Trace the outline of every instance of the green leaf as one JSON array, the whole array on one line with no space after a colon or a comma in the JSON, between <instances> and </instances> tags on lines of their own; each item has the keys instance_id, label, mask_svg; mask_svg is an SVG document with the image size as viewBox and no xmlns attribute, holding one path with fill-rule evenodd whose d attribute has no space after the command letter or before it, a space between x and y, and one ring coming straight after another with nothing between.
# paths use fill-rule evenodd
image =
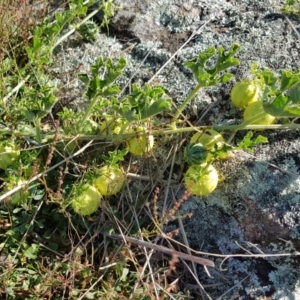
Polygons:
<instances>
[{"instance_id":1,"label":"green leaf","mask_svg":"<svg viewBox=\"0 0 300 300\"><path fill-rule=\"evenodd\" d=\"M172 106L172 100L166 96L165 91L162 87L158 86L153 88L147 83L143 89L137 84L132 84L132 93L126 97L122 102L118 103L114 103L114 109L123 117L129 121L142 120L149 118L164 111L170 110Z\"/></svg>"},{"instance_id":2,"label":"green leaf","mask_svg":"<svg viewBox=\"0 0 300 300\"><path fill-rule=\"evenodd\" d=\"M209 60L216 52L216 50L214 46L212 46L208 47L205 51L199 53L199 59L200 57L199 64L204 67L207 60Z\"/></svg>"},{"instance_id":3,"label":"green leaf","mask_svg":"<svg viewBox=\"0 0 300 300\"><path fill-rule=\"evenodd\" d=\"M57 251L59 247L59 245L58 244L53 242L49 242L47 246L51 249L55 251Z\"/></svg>"},{"instance_id":4,"label":"green leaf","mask_svg":"<svg viewBox=\"0 0 300 300\"><path fill-rule=\"evenodd\" d=\"M262 98L264 109L267 113L272 115L278 118L285 117L295 117L300 116L299 112L300 110L300 74L299 70L294 72L290 70L283 70L280 75L275 74L274 72L269 69L258 70L257 64L253 64L251 70L254 75L261 81L264 88Z\"/></svg>"},{"instance_id":5,"label":"green leaf","mask_svg":"<svg viewBox=\"0 0 300 300\"><path fill-rule=\"evenodd\" d=\"M103 90L102 96L106 97L109 96L116 95L120 93L120 91L119 87L115 84L113 85L108 87L107 89Z\"/></svg>"},{"instance_id":6,"label":"green leaf","mask_svg":"<svg viewBox=\"0 0 300 300\"><path fill-rule=\"evenodd\" d=\"M299 103L300 101L300 79L299 82L293 86L290 90L289 96L288 96L289 98L289 102L294 103Z\"/></svg>"},{"instance_id":7,"label":"green leaf","mask_svg":"<svg viewBox=\"0 0 300 300\"><path fill-rule=\"evenodd\" d=\"M223 74L220 78L220 83L223 83L224 84L228 82L232 79L233 75L229 73L227 73Z\"/></svg>"},{"instance_id":8,"label":"green leaf","mask_svg":"<svg viewBox=\"0 0 300 300\"><path fill-rule=\"evenodd\" d=\"M285 115L288 116L293 117L300 116L300 105L298 104L296 105L291 105L284 108Z\"/></svg>"},{"instance_id":9,"label":"green leaf","mask_svg":"<svg viewBox=\"0 0 300 300\"><path fill-rule=\"evenodd\" d=\"M281 93L280 93L273 102L273 106L276 108L280 108L284 107L288 100L288 98Z\"/></svg>"},{"instance_id":10,"label":"green leaf","mask_svg":"<svg viewBox=\"0 0 300 300\"><path fill-rule=\"evenodd\" d=\"M263 75L264 82L267 86L274 87L276 84L278 79L276 75L269 69L264 69L262 72L262 77Z\"/></svg>"},{"instance_id":11,"label":"green leaf","mask_svg":"<svg viewBox=\"0 0 300 300\"><path fill-rule=\"evenodd\" d=\"M39 250L39 246L36 244L31 244L31 245L25 252L25 256L29 259L36 259L37 257L38 252Z\"/></svg>"},{"instance_id":12,"label":"green leaf","mask_svg":"<svg viewBox=\"0 0 300 300\"><path fill-rule=\"evenodd\" d=\"M118 162L122 161L124 160L124 156L128 153L128 150L126 149L122 149L124 150L120 150L108 151L108 156L102 155L103 160L105 161L107 165L109 165L113 167L118 167Z\"/></svg>"},{"instance_id":13,"label":"green leaf","mask_svg":"<svg viewBox=\"0 0 300 300\"><path fill-rule=\"evenodd\" d=\"M287 90L292 87L295 83L300 81L300 75L296 73L296 74L291 72L293 71L289 70L284 70L282 71L281 80L281 84L280 89L282 92L286 90Z\"/></svg>"},{"instance_id":14,"label":"green leaf","mask_svg":"<svg viewBox=\"0 0 300 300\"><path fill-rule=\"evenodd\" d=\"M44 117L51 112L51 111L53 107L57 101L57 99L54 94L55 91L53 86L41 85L43 86L38 86L28 91L27 97L26 101L24 105L25 105L27 109L26 111L26 115L29 121L35 121L36 119L40 119Z\"/></svg>"},{"instance_id":15,"label":"green leaf","mask_svg":"<svg viewBox=\"0 0 300 300\"><path fill-rule=\"evenodd\" d=\"M87 74L79 74L78 76L80 80L86 84L87 88L86 97L89 99L93 99L94 97L101 96L105 97L106 96L116 95L116 94L120 93L120 90L116 84L113 84L117 78L121 75L126 65L126 61L125 58L121 57L118 62L114 65L111 59L109 58L105 61L103 57L99 57L94 65L91 65L90 69L92 74L92 78L89 78Z\"/></svg>"},{"instance_id":16,"label":"green leaf","mask_svg":"<svg viewBox=\"0 0 300 300\"><path fill-rule=\"evenodd\" d=\"M90 80L87 74L78 74L78 77L84 84L88 86L90 82Z\"/></svg>"},{"instance_id":17,"label":"green leaf","mask_svg":"<svg viewBox=\"0 0 300 300\"><path fill-rule=\"evenodd\" d=\"M288 113L291 114L292 117L299 116L300 116L300 82L299 82L293 86L290 90L290 92L288 96L288 103L284 108L284 113Z\"/></svg>"},{"instance_id":18,"label":"green leaf","mask_svg":"<svg viewBox=\"0 0 300 300\"><path fill-rule=\"evenodd\" d=\"M121 281L126 281L127 279L127 277L129 273L129 269L127 268L123 268L121 277L120 278Z\"/></svg>"},{"instance_id":19,"label":"green leaf","mask_svg":"<svg viewBox=\"0 0 300 300\"><path fill-rule=\"evenodd\" d=\"M228 73L225 75L221 73L231 67L239 65L239 60L233 56L240 50L241 46L237 44L233 44L227 52L225 52L224 48L220 46L216 52L215 46L207 48L204 52L200 52L197 58L187 62L186 66L190 68L192 72L198 83L203 87L207 87L215 85L221 82L223 83L228 81L231 78ZM218 56L214 67L210 68L206 66L207 61L214 56L218 51Z\"/></svg>"},{"instance_id":20,"label":"green leaf","mask_svg":"<svg viewBox=\"0 0 300 300\"><path fill-rule=\"evenodd\" d=\"M252 139L253 135L253 131L249 131L243 139L243 140L238 142L237 144L239 148L250 152L253 152L253 147L260 144L267 143L268 143L268 139L267 138L260 135L254 139Z\"/></svg>"},{"instance_id":21,"label":"green leaf","mask_svg":"<svg viewBox=\"0 0 300 300\"><path fill-rule=\"evenodd\" d=\"M227 144L225 144L220 148L218 148L216 144L215 147L215 148L213 152L213 157L216 159L220 158L224 158L228 157L228 155L231 151L235 150L235 147L232 146Z\"/></svg>"}]
</instances>

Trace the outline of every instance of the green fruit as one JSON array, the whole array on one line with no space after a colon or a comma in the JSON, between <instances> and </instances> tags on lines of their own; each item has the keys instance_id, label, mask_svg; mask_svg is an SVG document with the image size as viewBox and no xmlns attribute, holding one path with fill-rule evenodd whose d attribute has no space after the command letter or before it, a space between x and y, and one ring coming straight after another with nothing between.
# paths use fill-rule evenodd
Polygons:
<instances>
[{"instance_id":1,"label":"green fruit","mask_svg":"<svg viewBox=\"0 0 300 300\"><path fill-rule=\"evenodd\" d=\"M233 104L235 107L244 109L245 108L252 103L259 101L260 101L261 93L261 89L259 83L255 81L251 80L244 80L239 82L233 87L233 88L231 92L231 100Z\"/></svg>"},{"instance_id":2,"label":"green fruit","mask_svg":"<svg viewBox=\"0 0 300 300\"><path fill-rule=\"evenodd\" d=\"M249 105L245 110L243 116L244 121L250 120L250 119L255 117L256 115L258 119L254 119L252 123L251 121L251 124L263 125L264 124L266 125L274 123L276 120L277 119L273 116L265 112L262 102L258 101Z\"/></svg>"},{"instance_id":3,"label":"green fruit","mask_svg":"<svg viewBox=\"0 0 300 300\"><path fill-rule=\"evenodd\" d=\"M205 162L208 156L208 152L206 148L200 143L190 143L185 149L184 154L184 158L187 163L191 165L196 164L201 164Z\"/></svg>"},{"instance_id":4,"label":"green fruit","mask_svg":"<svg viewBox=\"0 0 300 300\"><path fill-rule=\"evenodd\" d=\"M190 143L200 143L208 150L213 151L213 150L222 148L225 142L221 134L215 130L209 129L208 130L195 133L191 138Z\"/></svg>"},{"instance_id":5,"label":"green fruit","mask_svg":"<svg viewBox=\"0 0 300 300\"><path fill-rule=\"evenodd\" d=\"M78 214L83 216L92 214L98 210L101 200L101 195L97 189L97 188L91 185L85 184L79 190L74 196L71 200L71 205L74 211Z\"/></svg>"},{"instance_id":6,"label":"green fruit","mask_svg":"<svg viewBox=\"0 0 300 300\"><path fill-rule=\"evenodd\" d=\"M114 116L106 116L106 118L101 124L99 127L100 133L102 135L117 134L121 131L122 123L122 119L113 117Z\"/></svg>"},{"instance_id":7,"label":"green fruit","mask_svg":"<svg viewBox=\"0 0 300 300\"><path fill-rule=\"evenodd\" d=\"M4 141L0 143L0 169L5 169L9 166L20 157L20 151L18 147L11 143L6 141Z\"/></svg>"},{"instance_id":8,"label":"green fruit","mask_svg":"<svg viewBox=\"0 0 300 300\"><path fill-rule=\"evenodd\" d=\"M132 129L127 132L130 133L136 132L138 136L128 139L126 142L127 147L128 151L134 155L139 156L141 156L145 154L150 152L154 145L154 139L153 135L138 135L139 132L143 133L146 132L144 127L140 126L135 129Z\"/></svg>"},{"instance_id":9,"label":"green fruit","mask_svg":"<svg viewBox=\"0 0 300 300\"><path fill-rule=\"evenodd\" d=\"M108 165L101 168L100 168L98 177L94 179L94 185L102 195L107 196L114 195L119 192L122 188L124 184L126 179L126 175L124 173L120 168L116 167L108 166Z\"/></svg>"},{"instance_id":10,"label":"green fruit","mask_svg":"<svg viewBox=\"0 0 300 300\"><path fill-rule=\"evenodd\" d=\"M190 191L195 195L201 196L205 196L213 192L217 186L218 182L218 174L216 169L211 165L208 166L208 167L196 165L191 165L185 174L184 179L186 188Z\"/></svg>"}]
</instances>

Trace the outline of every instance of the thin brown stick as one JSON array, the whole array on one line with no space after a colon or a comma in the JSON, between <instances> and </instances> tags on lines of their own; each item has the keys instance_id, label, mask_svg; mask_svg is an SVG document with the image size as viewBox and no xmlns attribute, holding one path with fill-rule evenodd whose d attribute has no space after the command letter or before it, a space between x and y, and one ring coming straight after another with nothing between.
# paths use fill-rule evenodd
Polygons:
<instances>
[{"instance_id":1,"label":"thin brown stick","mask_svg":"<svg viewBox=\"0 0 300 300\"><path fill-rule=\"evenodd\" d=\"M215 257L224 258L226 261L228 258L237 257L251 258L255 258L282 257L293 257L300 256L300 252L296 251L292 253L288 253L268 254L252 254L254 253L248 254L221 254L205 252L201 251L197 251L193 249L189 248L193 253L200 255L206 255ZM160 231L161 236L177 244L186 248L188 247L184 244L178 241L171 238L162 232Z\"/></svg>"},{"instance_id":2,"label":"thin brown stick","mask_svg":"<svg viewBox=\"0 0 300 300\"><path fill-rule=\"evenodd\" d=\"M198 257L184 253L162 246L154 244L134 238L117 234L111 234L113 235L109 235L109 237L120 240L124 240L127 242L141 246L165 253L172 255L177 255L179 258L187 260L203 265L213 267L215 266L214 262L211 260Z\"/></svg>"}]
</instances>

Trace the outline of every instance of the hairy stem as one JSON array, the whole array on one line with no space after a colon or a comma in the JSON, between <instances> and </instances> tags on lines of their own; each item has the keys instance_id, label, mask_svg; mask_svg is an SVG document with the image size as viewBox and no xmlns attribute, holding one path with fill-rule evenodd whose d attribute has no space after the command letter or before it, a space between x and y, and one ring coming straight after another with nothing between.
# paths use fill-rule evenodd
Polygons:
<instances>
[{"instance_id":1,"label":"hairy stem","mask_svg":"<svg viewBox=\"0 0 300 300\"><path fill-rule=\"evenodd\" d=\"M98 99L98 98L99 97L95 96L90 103L81 121L81 126L84 126L84 124L88 118L96 103Z\"/></svg>"},{"instance_id":2,"label":"hairy stem","mask_svg":"<svg viewBox=\"0 0 300 300\"><path fill-rule=\"evenodd\" d=\"M213 129L217 131L223 131L227 130L231 131L242 130L291 130L300 129L300 124L283 124L261 125L254 125L252 124L246 125L244 123L237 125L215 125L209 126L187 127L180 128L174 129L165 129L155 130L151 131L151 135L157 136L158 135L163 135L184 133L207 130L208 129ZM75 139L88 141L91 140L122 141L128 138L136 136L136 133L127 133L120 135L121 134L115 135L106 136L100 135L76 135L78 136L61 134L60 133L58 141L63 140L71 140ZM7 128L0 128L0 135L12 135L20 137L36 137L36 132L28 131L22 131L14 130ZM44 143L48 142L54 139L54 134L49 134L47 135L41 135L41 142ZM142 132L138 135L148 135L150 132Z\"/></svg>"},{"instance_id":3,"label":"hairy stem","mask_svg":"<svg viewBox=\"0 0 300 300\"><path fill-rule=\"evenodd\" d=\"M36 135L36 141L37 139L38 143L42 143L40 142L42 141L40 128L41 126L41 119L39 118L35 121Z\"/></svg>"},{"instance_id":4,"label":"hairy stem","mask_svg":"<svg viewBox=\"0 0 300 300\"><path fill-rule=\"evenodd\" d=\"M179 118L180 115L185 108L195 96L198 92L202 86L199 83L190 93L178 109L174 116L174 118L175 120Z\"/></svg>"}]
</instances>

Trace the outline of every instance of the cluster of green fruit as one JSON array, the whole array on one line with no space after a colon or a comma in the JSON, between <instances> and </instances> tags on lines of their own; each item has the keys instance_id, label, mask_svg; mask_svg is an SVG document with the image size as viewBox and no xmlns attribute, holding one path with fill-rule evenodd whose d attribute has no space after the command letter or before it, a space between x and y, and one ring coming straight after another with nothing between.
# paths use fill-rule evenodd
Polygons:
<instances>
[{"instance_id":1,"label":"cluster of green fruit","mask_svg":"<svg viewBox=\"0 0 300 300\"><path fill-rule=\"evenodd\" d=\"M75 212L81 215L89 215L95 212L99 207L103 196L111 196L116 194L121 190L125 183L126 179L126 175L122 169L118 166L106 165L97 171L91 184L84 184L76 188L70 201L71 205ZM134 129L133 125L126 133L136 133L135 136L126 140L126 148L132 155L141 156L149 152L153 148L154 142L154 138L151 134L144 135L148 130L142 126L136 126ZM122 121L119 119L115 119L111 116L108 116L104 122L100 126L100 132L102 135L115 134L119 134L122 127Z\"/></svg>"},{"instance_id":2,"label":"cluster of green fruit","mask_svg":"<svg viewBox=\"0 0 300 300\"><path fill-rule=\"evenodd\" d=\"M98 170L92 183L90 184L85 183L76 187L71 198L70 203L74 211L80 215L89 215L97 211L100 205L103 196L109 196L117 194L122 188L124 184L126 179L126 175L120 167L116 166L105 165Z\"/></svg>"},{"instance_id":3,"label":"cluster of green fruit","mask_svg":"<svg viewBox=\"0 0 300 300\"><path fill-rule=\"evenodd\" d=\"M262 85L259 81L253 80L244 80L237 83L233 88L231 92L231 100L234 106L241 109L245 109L243 115L244 121L249 121L253 124L262 125L272 124L276 121L275 117L265 112L261 99L262 95Z\"/></svg>"},{"instance_id":4,"label":"cluster of green fruit","mask_svg":"<svg viewBox=\"0 0 300 300\"><path fill-rule=\"evenodd\" d=\"M218 173L212 163L226 152L222 152L225 142L221 134L214 130L208 129L194 134L185 150L184 156L187 163L190 165L184 176L185 187L195 195L201 196L205 196L214 191L217 186L219 178ZM89 215L95 212L99 207L102 197L114 195L120 191L124 185L126 180L126 175L120 166L115 164L111 165L108 164L96 171L92 181L88 183L84 181L76 187L72 193L70 203L75 212L81 215ZM135 135L125 139L127 151L134 155L139 156L145 155L151 151L154 145L154 137L149 132L146 125L133 123L127 124L125 120L111 116L105 116L105 120L99 125L94 121L88 118L78 130L83 134L119 135L123 133ZM262 92L261 86L258 81L244 80L234 86L231 93L232 104L239 108L245 109L244 114L244 121L249 121L253 124L270 124L275 122L275 118L264 111L262 101L260 100ZM0 168L5 169L20 157L20 149L10 143L2 143L1 153ZM22 192L12 195L12 203L17 204L23 199ZM15 185L25 182L18 180L11 180ZM6 189L11 189L13 186L7 182Z\"/></svg>"},{"instance_id":5,"label":"cluster of green fruit","mask_svg":"<svg viewBox=\"0 0 300 300\"><path fill-rule=\"evenodd\" d=\"M190 166L185 174L185 187L195 195L201 196L205 196L213 192L217 186L218 182L218 171L213 167L212 163L214 159L219 158L217 153L225 144L223 137L219 132L212 130L207 130L204 132L198 132L192 136L189 144L185 150L185 159ZM237 83L233 88L231 92L231 100L233 105L238 108L244 109L243 118L246 123L248 121L252 124L273 124L277 118L265 112L261 99L262 93L262 86L259 81L253 80L244 80Z\"/></svg>"},{"instance_id":6,"label":"cluster of green fruit","mask_svg":"<svg viewBox=\"0 0 300 300\"><path fill-rule=\"evenodd\" d=\"M218 150L219 150L224 146L225 142L221 134L214 130L207 130L203 132L198 132L193 135L189 143L185 149L184 156L186 161L190 166L184 176L185 185L187 189L195 195L201 196L205 196L209 194L214 191L217 186L219 178L218 173L214 166L212 164L213 160L219 155L216 155Z\"/></svg>"},{"instance_id":7,"label":"cluster of green fruit","mask_svg":"<svg viewBox=\"0 0 300 300\"><path fill-rule=\"evenodd\" d=\"M126 176L122 169L117 165L106 165L95 172L93 182L89 184L85 183L79 184L72 193L70 203L75 212L81 215L89 215L95 212L99 207L103 196L109 196L117 194L122 188L126 180ZM141 156L151 151L154 144L154 137L149 134L144 134L148 132L145 126L132 125L125 133L135 133L134 136L125 140L127 151L137 156ZM119 134L123 123L120 119L116 120L110 116L99 126L95 121L89 119L85 122L84 131L85 134L94 134L101 133L102 135L115 134ZM21 157L20 147L10 142L4 141L0 143L0 169L6 170L10 166L18 161ZM8 175L4 191L9 191L13 188L26 182L31 176L29 168L24 171L24 177ZM10 203L14 205L24 203L27 199L29 194L27 190L22 189L11 196Z\"/></svg>"},{"instance_id":8,"label":"cluster of green fruit","mask_svg":"<svg viewBox=\"0 0 300 300\"><path fill-rule=\"evenodd\" d=\"M131 129L126 129L124 133L134 133L137 135L132 138L126 139L126 147L128 151L132 154L137 156L141 156L151 151L154 145L154 139L153 135L149 134L145 135L148 131L147 126L139 125L132 124ZM100 134L103 135L116 134L120 134L124 125L124 123L121 118L115 118L112 116L106 116L106 120L100 125Z\"/></svg>"}]
</instances>

